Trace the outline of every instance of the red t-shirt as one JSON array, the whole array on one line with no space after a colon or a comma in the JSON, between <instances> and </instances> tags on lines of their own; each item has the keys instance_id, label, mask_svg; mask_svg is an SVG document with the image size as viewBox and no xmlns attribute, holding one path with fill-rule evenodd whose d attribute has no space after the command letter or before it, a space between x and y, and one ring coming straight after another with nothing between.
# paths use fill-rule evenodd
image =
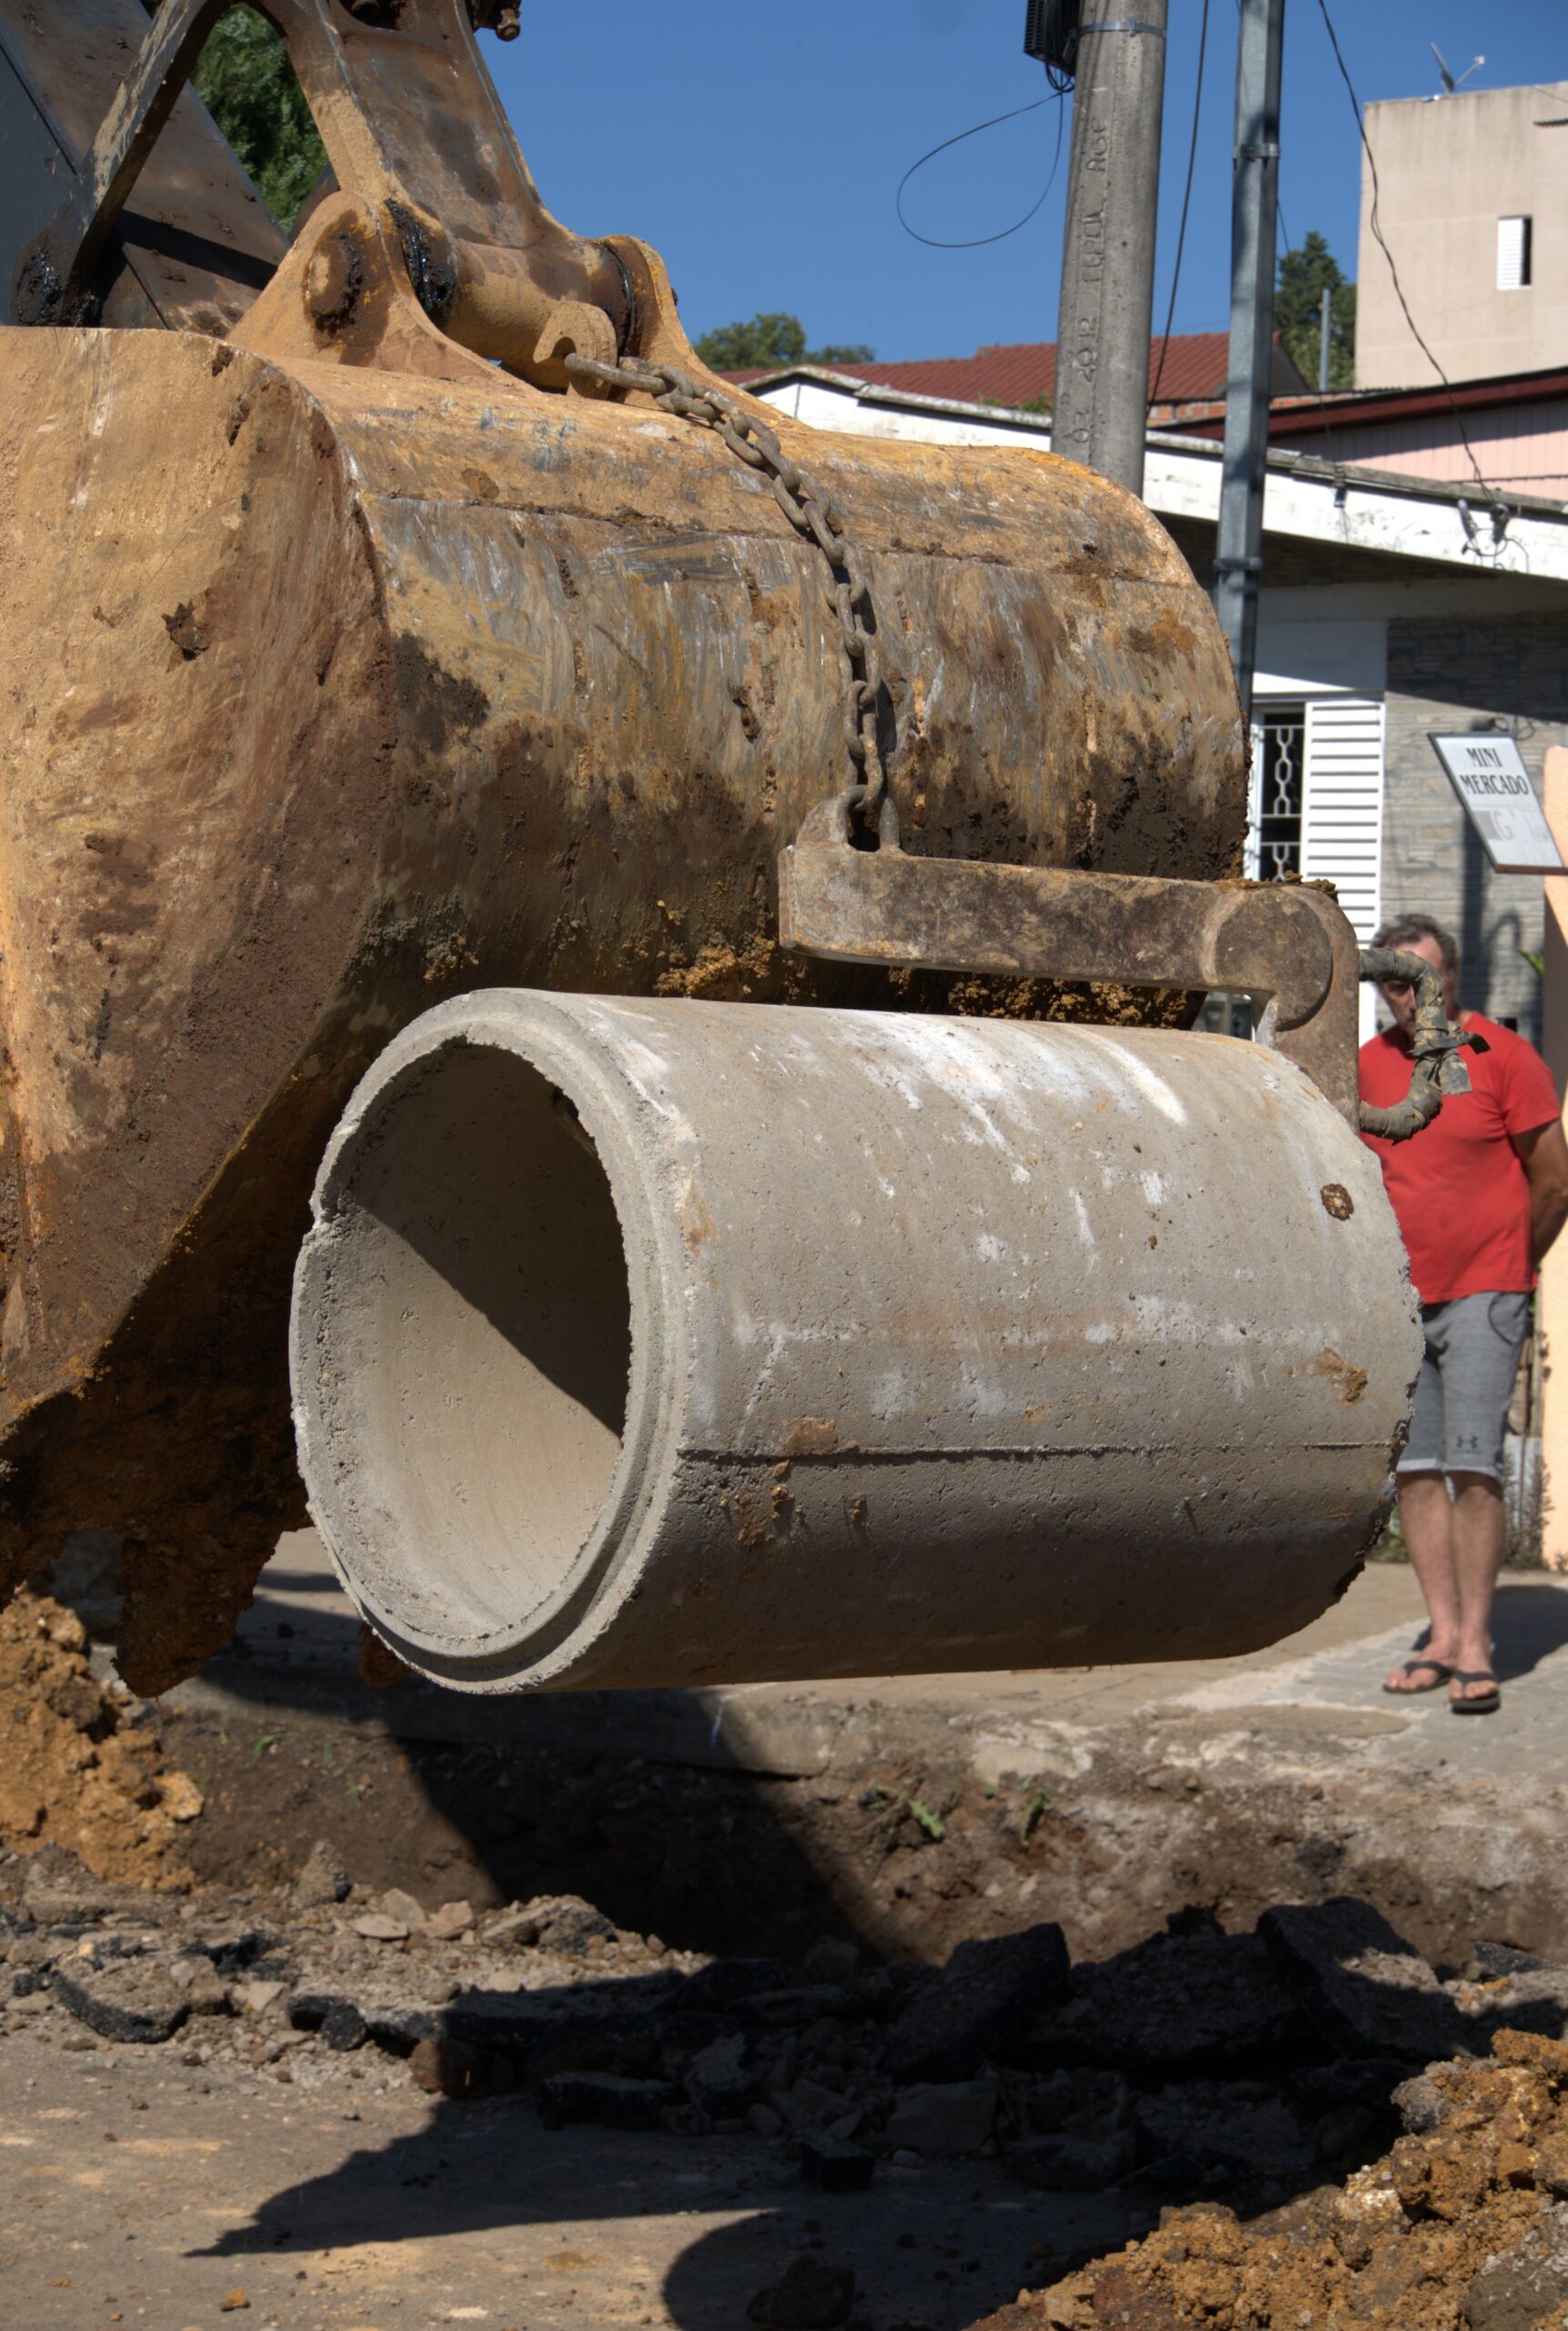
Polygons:
<instances>
[{"instance_id":1,"label":"red t-shirt","mask_svg":"<svg viewBox=\"0 0 1568 2331\"><path fill-rule=\"evenodd\" d=\"M1479 1013L1461 1014L1463 1027L1488 1040L1487 1053L1461 1052L1472 1084L1469 1095L1446 1097L1437 1119L1402 1144L1363 1135L1381 1162L1385 1186L1405 1243L1416 1292L1424 1304L1448 1302L1477 1292L1527 1292L1534 1287L1528 1177L1509 1137L1540 1128L1559 1117L1559 1101L1547 1064L1525 1040ZM1410 1043L1396 1028L1372 1037L1359 1051L1359 1092L1364 1102L1387 1108L1403 1099L1410 1086Z\"/></svg>"}]
</instances>

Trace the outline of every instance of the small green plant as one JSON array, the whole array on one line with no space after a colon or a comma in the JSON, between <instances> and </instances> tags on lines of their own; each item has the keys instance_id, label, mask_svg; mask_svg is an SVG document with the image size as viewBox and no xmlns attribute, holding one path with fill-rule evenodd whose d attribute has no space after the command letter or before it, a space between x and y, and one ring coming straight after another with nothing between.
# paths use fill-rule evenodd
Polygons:
<instances>
[{"instance_id":1,"label":"small green plant","mask_svg":"<svg viewBox=\"0 0 1568 2331\"><path fill-rule=\"evenodd\" d=\"M1052 1802L1053 1793L1051 1785L1042 1778L1035 1783L1025 1801L1021 1820L1020 1836L1022 1841L1027 1842L1038 1823Z\"/></svg>"},{"instance_id":2,"label":"small green plant","mask_svg":"<svg viewBox=\"0 0 1568 2331\"><path fill-rule=\"evenodd\" d=\"M252 1754L258 1757L276 1748L283 1737L282 1733L266 1733L258 1736L252 1745Z\"/></svg>"},{"instance_id":3,"label":"small green plant","mask_svg":"<svg viewBox=\"0 0 1568 2331\"><path fill-rule=\"evenodd\" d=\"M917 1824L933 1842L941 1842L946 1837L945 1825L941 1813L926 1805L919 1798L911 1797L908 1802L908 1811Z\"/></svg>"}]
</instances>

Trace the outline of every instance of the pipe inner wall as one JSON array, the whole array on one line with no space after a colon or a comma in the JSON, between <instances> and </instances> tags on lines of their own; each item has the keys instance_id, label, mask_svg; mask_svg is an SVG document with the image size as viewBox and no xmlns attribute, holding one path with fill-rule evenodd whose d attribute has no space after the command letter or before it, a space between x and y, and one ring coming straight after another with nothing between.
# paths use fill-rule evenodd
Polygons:
<instances>
[{"instance_id":1,"label":"pipe inner wall","mask_svg":"<svg viewBox=\"0 0 1568 2331\"><path fill-rule=\"evenodd\" d=\"M1380 1522L1420 1353L1415 1303L1376 1161L1302 1074L1260 1046L1214 1037L1018 1023L490 990L439 1005L396 1037L359 1087L328 1148L296 1277L291 1349L298 1447L315 1518L350 1593L402 1658L432 1677L471 1690L670 1685L1214 1655L1257 1646L1304 1624L1342 1588Z\"/></svg>"}]
</instances>

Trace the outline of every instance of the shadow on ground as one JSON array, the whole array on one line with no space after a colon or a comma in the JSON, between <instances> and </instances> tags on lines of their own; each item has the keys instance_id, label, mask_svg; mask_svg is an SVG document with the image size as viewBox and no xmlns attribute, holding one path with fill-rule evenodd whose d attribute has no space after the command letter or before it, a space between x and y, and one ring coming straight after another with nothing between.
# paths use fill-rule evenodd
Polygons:
<instances>
[{"instance_id":1,"label":"shadow on ground","mask_svg":"<svg viewBox=\"0 0 1568 2331\"><path fill-rule=\"evenodd\" d=\"M942 1976L879 1971L809 1998L775 1989L778 1970L730 1963L676 1980L657 1976L528 1998L521 2010L476 1992L442 2010L455 2032L488 2028L521 2092L474 2103L436 2102L426 2128L280 2193L199 2255L234 2257L412 2243L528 2223L558 2227L563 2255L591 2265L594 2224L691 2214L728 2218L683 2249L663 2279L663 2302L683 2331L725 2331L803 2249L853 2270L866 2296L860 2321L945 2331L1009 2300L1023 2279L1048 2280L1148 2229L1163 2208L1222 2202L1246 2221L1273 2216L1378 2156L1429 2107L1419 2073L1429 2061L1486 2053L1499 2029L1561 2033L1568 2009L1568 1972L1495 1949L1481 1980L1441 1977L1373 1909L1348 1898L1268 1912L1256 1935L1228 1935L1196 1911L1116 1959L1021 1980L1020 1937L969 1944ZM791 2000L790 2061L807 2066L791 2094L809 2111L835 2058L870 2064L863 2140L757 2135L739 2116L748 2101L782 2094L769 2072ZM679 2126L717 2047L731 2046L729 2122L689 2134ZM923 2156L899 2143L900 2125L951 2133L983 2090L991 2134ZM603 2112L656 2109L662 2070L664 2126L606 2128ZM538 2038L538 2021L553 2004L581 2025ZM857 2158L864 2190L822 2189ZM533 2041L506 2022L509 2012L533 2019ZM927 2053L910 2081L911 2032ZM574 2124L579 2106L598 2115L594 2128Z\"/></svg>"},{"instance_id":2,"label":"shadow on ground","mask_svg":"<svg viewBox=\"0 0 1568 2331\"><path fill-rule=\"evenodd\" d=\"M1517 1681L1534 1672L1568 1644L1568 1596L1560 1586L1510 1582L1498 1595L1493 1609L1493 1667L1501 1684ZM1431 1640L1431 1626L1421 1625L1412 1639L1412 1652L1424 1652Z\"/></svg>"}]
</instances>

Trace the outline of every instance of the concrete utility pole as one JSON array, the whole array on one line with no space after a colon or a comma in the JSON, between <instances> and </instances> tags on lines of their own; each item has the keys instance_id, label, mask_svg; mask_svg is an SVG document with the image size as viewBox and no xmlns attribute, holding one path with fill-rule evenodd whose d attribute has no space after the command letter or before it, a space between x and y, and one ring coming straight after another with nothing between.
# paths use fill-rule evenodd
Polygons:
<instances>
[{"instance_id":1,"label":"concrete utility pole","mask_svg":"<svg viewBox=\"0 0 1568 2331\"><path fill-rule=\"evenodd\" d=\"M1232 282L1228 376L1215 591L1216 608L1228 641L1245 713L1249 718L1256 651L1272 350L1284 0L1239 0L1232 231Z\"/></svg>"},{"instance_id":2,"label":"concrete utility pole","mask_svg":"<svg viewBox=\"0 0 1568 2331\"><path fill-rule=\"evenodd\" d=\"M1558 1573L1568 1572L1568 1257L1561 1239L1541 1264L1535 1316L1544 1377L1541 1422L1543 1481L1542 1549L1545 1567ZM1561 1092L1568 1073L1568 876L1549 876L1544 879L1543 1006L1543 1052ZM1568 749L1553 747L1545 753L1543 808L1558 848L1568 857Z\"/></svg>"},{"instance_id":3,"label":"concrete utility pole","mask_svg":"<svg viewBox=\"0 0 1568 2331\"><path fill-rule=\"evenodd\" d=\"M1052 447L1142 495L1143 485L1167 0L1083 0L1078 39Z\"/></svg>"}]
</instances>

